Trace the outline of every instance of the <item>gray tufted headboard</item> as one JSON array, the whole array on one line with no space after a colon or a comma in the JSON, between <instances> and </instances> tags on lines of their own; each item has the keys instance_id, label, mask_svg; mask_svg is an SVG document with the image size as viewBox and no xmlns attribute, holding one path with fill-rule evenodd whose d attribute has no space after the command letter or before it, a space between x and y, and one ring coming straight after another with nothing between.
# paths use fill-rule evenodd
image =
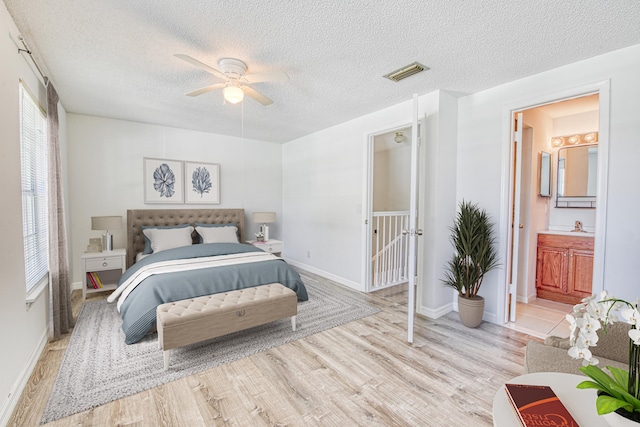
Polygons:
<instances>
[{"instance_id":1,"label":"gray tufted headboard","mask_svg":"<svg viewBox=\"0 0 640 427\"><path fill-rule=\"evenodd\" d=\"M193 225L197 222L211 224L217 224L234 223L238 224L238 237L240 242L244 242L244 209L140 209L136 210L127 210L127 269L135 262L136 254L142 252L144 248L144 237L142 232L140 226L169 226L189 223ZM194 231L193 235L194 243L197 243L197 233Z\"/></svg>"}]
</instances>

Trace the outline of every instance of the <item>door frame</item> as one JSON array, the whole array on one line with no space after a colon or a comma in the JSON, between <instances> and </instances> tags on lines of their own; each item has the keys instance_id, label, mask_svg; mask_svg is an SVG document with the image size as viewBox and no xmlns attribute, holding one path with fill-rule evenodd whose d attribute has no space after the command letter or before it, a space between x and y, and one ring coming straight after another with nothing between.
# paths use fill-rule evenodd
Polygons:
<instances>
[{"instance_id":1,"label":"door frame","mask_svg":"<svg viewBox=\"0 0 640 427\"><path fill-rule=\"evenodd\" d=\"M375 150L375 137L407 129L412 127L411 121L394 124L390 127L374 131L374 132L367 134L365 141L365 165L364 169L365 173L364 181L363 204L364 215L362 239L362 243L363 255L361 275L364 286L364 291L369 293L372 289L371 277L372 263L371 259L372 241L371 231L373 216L373 181Z\"/></svg>"},{"instance_id":2,"label":"door frame","mask_svg":"<svg viewBox=\"0 0 640 427\"><path fill-rule=\"evenodd\" d=\"M518 112L561 101L597 93L599 97L599 118L597 198L594 251L594 264L592 290L593 294L601 292L604 288L605 266L604 262L606 241L606 227L610 126L609 112L610 108L610 79L554 93L535 97L528 100L509 104L503 108L502 180L500 207L499 234L502 243L499 248L499 255L502 260L510 260L511 252L509 237L511 203L521 203L512 199L513 190L512 186L513 172L510 162L512 154L512 144L511 125L514 115ZM496 320L506 324L509 320L508 299L508 280L507 269L501 269L497 297L497 315ZM513 289L514 298L517 293L517 289Z\"/></svg>"}]
</instances>

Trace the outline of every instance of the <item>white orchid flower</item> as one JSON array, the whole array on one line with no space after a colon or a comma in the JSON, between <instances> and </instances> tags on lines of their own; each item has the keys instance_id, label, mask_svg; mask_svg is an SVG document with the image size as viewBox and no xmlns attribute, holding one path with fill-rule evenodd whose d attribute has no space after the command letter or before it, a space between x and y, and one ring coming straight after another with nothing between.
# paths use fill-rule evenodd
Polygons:
<instances>
[{"instance_id":1,"label":"white orchid flower","mask_svg":"<svg viewBox=\"0 0 640 427\"><path fill-rule=\"evenodd\" d=\"M570 326L570 345L574 345L576 337L576 333L577 326L575 317L571 314L567 314L566 317L565 317Z\"/></svg>"},{"instance_id":2,"label":"white orchid flower","mask_svg":"<svg viewBox=\"0 0 640 427\"><path fill-rule=\"evenodd\" d=\"M630 338L634 343L635 345L639 345L640 347L640 330L638 329L631 329L628 334Z\"/></svg>"},{"instance_id":3,"label":"white orchid flower","mask_svg":"<svg viewBox=\"0 0 640 427\"><path fill-rule=\"evenodd\" d=\"M627 308L620 311L620 316L624 319L626 323L633 325L637 328L640 328L640 314L636 308Z\"/></svg>"},{"instance_id":4,"label":"white orchid flower","mask_svg":"<svg viewBox=\"0 0 640 427\"><path fill-rule=\"evenodd\" d=\"M576 346L583 348L593 347L596 346L599 338L597 333L594 331L586 331L582 330L578 335L576 342Z\"/></svg>"},{"instance_id":5,"label":"white orchid flower","mask_svg":"<svg viewBox=\"0 0 640 427\"><path fill-rule=\"evenodd\" d=\"M568 350L568 352L569 356L575 359L582 359L583 361L583 365L585 366L589 364L592 358L592 354L590 350L587 348L579 348L576 346L572 347Z\"/></svg>"},{"instance_id":6,"label":"white orchid flower","mask_svg":"<svg viewBox=\"0 0 640 427\"><path fill-rule=\"evenodd\" d=\"M596 319L603 320L605 319L608 307L604 303L600 302L591 301L586 307L587 313L591 316Z\"/></svg>"},{"instance_id":7,"label":"white orchid flower","mask_svg":"<svg viewBox=\"0 0 640 427\"><path fill-rule=\"evenodd\" d=\"M577 318L576 321L577 326L581 331L585 330L586 331L596 331L601 329L601 325L599 321L591 316L587 313L585 313L581 318Z\"/></svg>"}]
</instances>

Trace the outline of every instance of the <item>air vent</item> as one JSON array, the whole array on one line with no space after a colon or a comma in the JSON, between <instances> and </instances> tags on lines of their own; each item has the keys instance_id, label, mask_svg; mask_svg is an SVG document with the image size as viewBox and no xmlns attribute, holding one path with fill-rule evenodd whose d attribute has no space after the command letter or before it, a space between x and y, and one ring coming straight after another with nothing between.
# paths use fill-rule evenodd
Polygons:
<instances>
[{"instance_id":1,"label":"air vent","mask_svg":"<svg viewBox=\"0 0 640 427\"><path fill-rule=\"evenodd\" d=\"M390 80L397 82L418 73L429 69L429 67L423 65L417 62L408 65L397 70L391 72L383 76L384 77Z\"/></svg>"}]
</instances>

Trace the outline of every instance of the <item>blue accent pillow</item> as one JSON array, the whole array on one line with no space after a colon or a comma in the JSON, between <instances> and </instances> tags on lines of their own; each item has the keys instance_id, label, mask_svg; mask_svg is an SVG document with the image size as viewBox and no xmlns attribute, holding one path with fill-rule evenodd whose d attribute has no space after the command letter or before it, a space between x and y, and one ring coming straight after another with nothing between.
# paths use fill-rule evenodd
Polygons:
<instances>
[{"instance_id":1,"label":"blue accent pillow","mask_svg":"<svg viewBox=\"0 0 640 427\"><path fill-rule=\"evenodd\" d=\"M224 227L233 226L238 227L236 223L223 223L219 224L201 223L196 222L194 227ZM201 235L198 232L198 243L203 243L203 239Z\"/></svg>"},{"instance_id":2,"label":"blue accent pillow","mask_svg":"<svg viewBox=\"0 0 640 427\"><path fill-rule=\"evenodd\" d=\"M167 229L184 228L192 225L188 223L174 226L141 226L141 231L144 231L146 229ZM144 238L145 243L143 253L145 255L153 253L151 246L151 242L147 236L142 232Z\"/></svg>"}]
</instances>

